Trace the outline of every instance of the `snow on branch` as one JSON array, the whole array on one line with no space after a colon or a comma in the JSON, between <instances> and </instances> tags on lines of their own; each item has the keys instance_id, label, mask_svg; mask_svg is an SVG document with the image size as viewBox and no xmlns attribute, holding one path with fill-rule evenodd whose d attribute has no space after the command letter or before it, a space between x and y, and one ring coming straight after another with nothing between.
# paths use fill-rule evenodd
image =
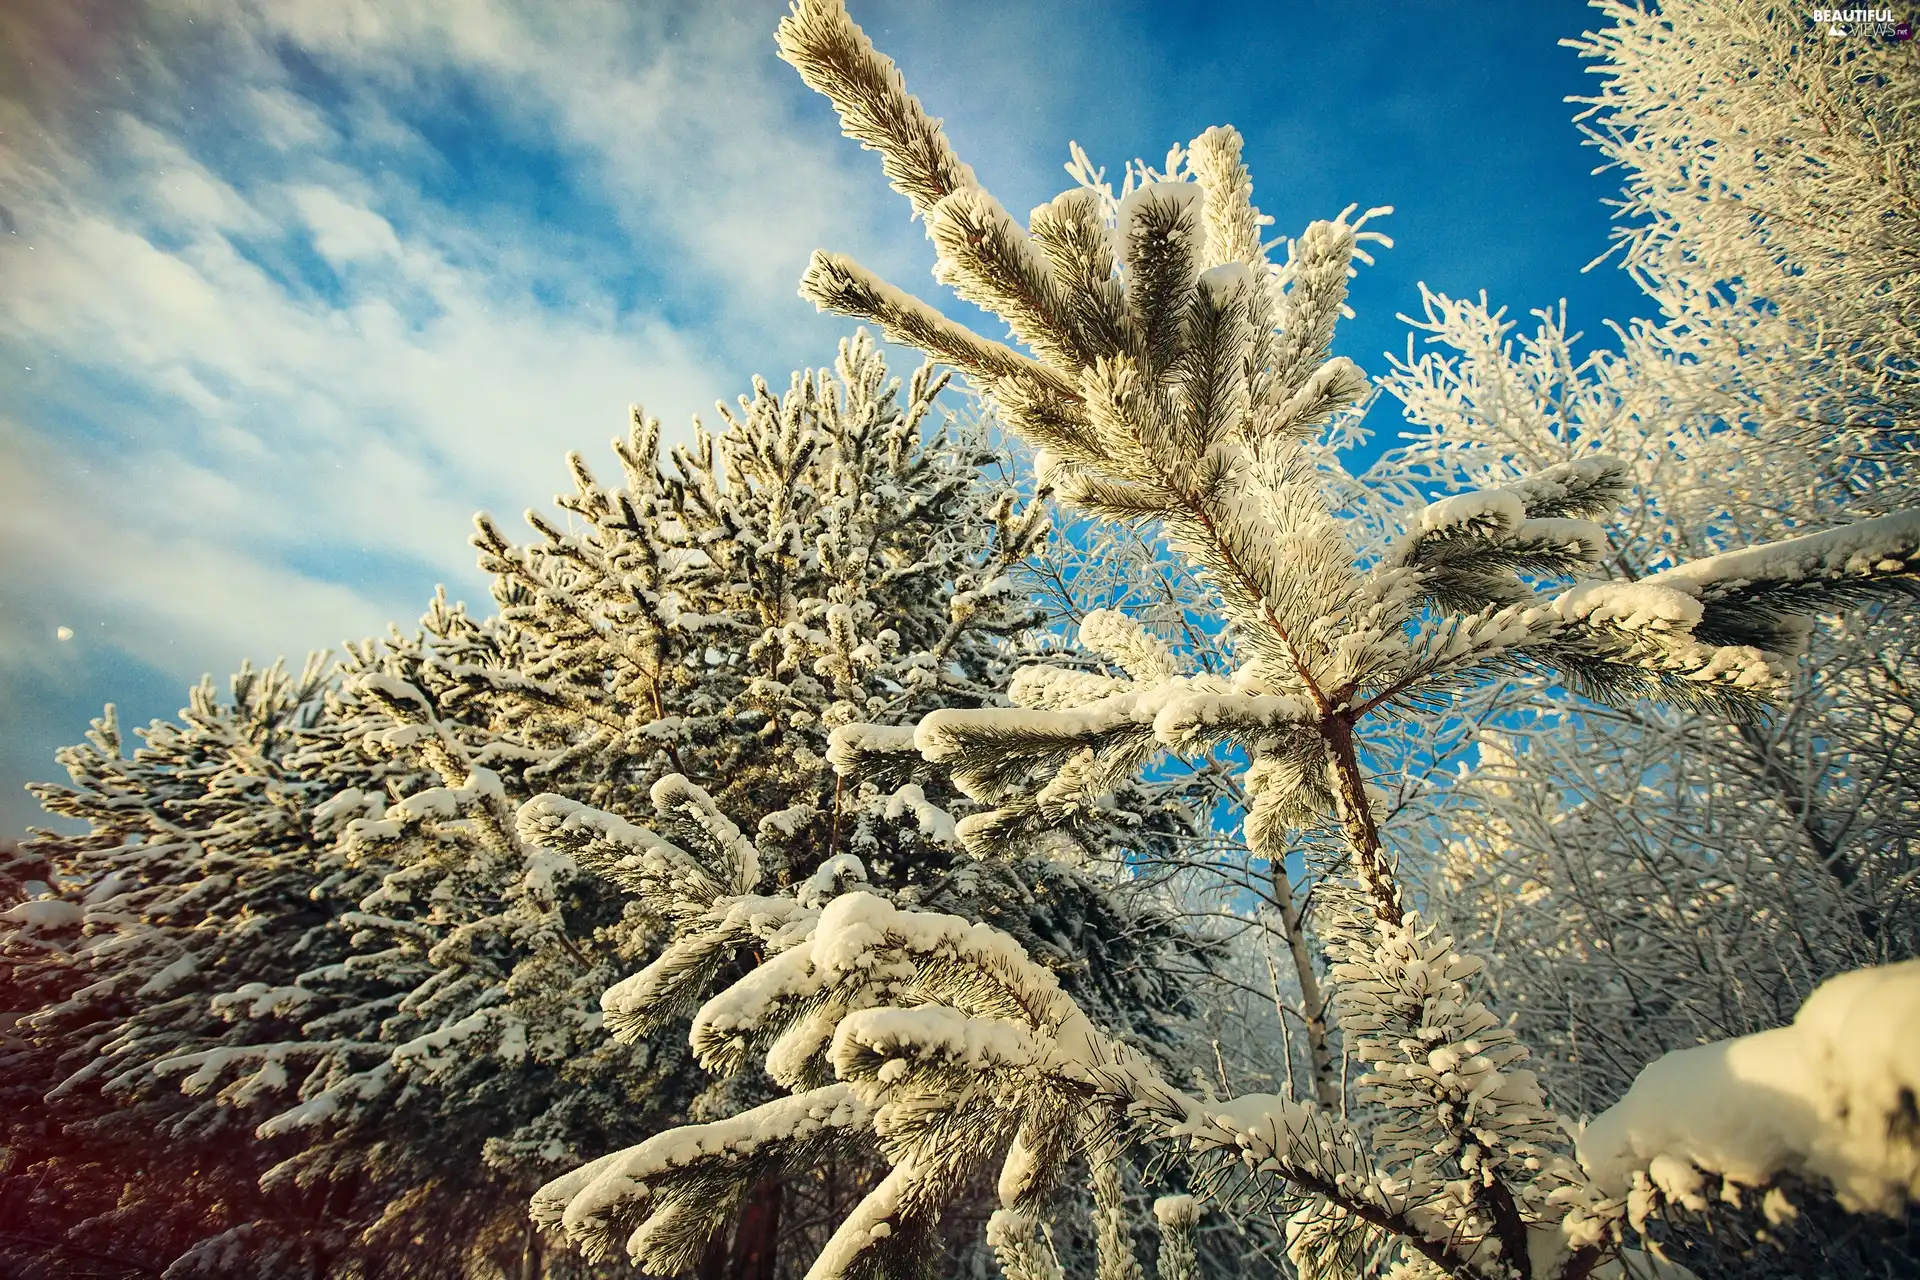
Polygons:
<instances>
[{"instance_id":1,"label":"snow on branch","mask_svg":"<svg viewBox=\"0 0 1920 1280\"><path fill-rule=\"evenodd\" d=\"M771 941L791 926L800 906L791 897L742 897L722 900L703 915L684 924L682 930L655 959L638 972L608 987L599 1000L609 1029L619 1039L632 1040L658 1029L698 1004L705 997L712 982L741 947L756 940Z\"/></svg>"},{"instance_id":2,"label":"snow on branch","mask_svg":"<svg viewBox=\"0 0 1920 1280\"><path fill-rule=\"evenodd\" d=\"M1820 532L1749 547L1686 563L1647 578L1646 584L1696 598L1704 611L1693 631L1712 643L1746 643L1791 656L1803 651L1810 634L1809 615L1877 596L1920 595L1920 511L1905 511Z\"/></svg>"},{"instance_id":3,"label":"snow on branch","mask_svg":"<svg viewBox=\"0 0 1920 1280\"><path fill-rule=\"evenodd\" d=\"M896 65L876 50L839 0L797 0L776 31L780 56L796 68L808 85L829 99L840 114L846 135L879 154L890 183L913 203L915 213L924 215L945 196L977 185L971 169L957 158L939 125L907 91Z\"/></svg>"},{"instance_id":4,"label":"snow on branch","mask_svg":"<svg viewBox=\"0 0 1920 1280\"><path fill-rule=\"evenodd\" d=\"M1709 600L1743 585L1796 582L1808 579L1847 579L1915 572L1915 562L1920 559L1920 511L1904 511L1820 532L1740 549L1689 562L1654 575L1648 582Z\"/></svg>"},{"instance_id":5,"label":"snow on branch","mask_svg":"<svg viewBox=\"0 0 1920 1280\"><path fill-rule=\"evenodd\" d=\"M734 1215L745 1194L767 1171L815 1167L871 1124L871 1111L848 1085L836 1084L781 1098L719 1121L674 1129L625 1150L607 1155L546 1184L532 1198L532 1215L540 1226L561 1228L593 1258L606 1258L620 1239L633 1262L656 1274L677 1274L696 1266L710 1236Z\"/></svg>"},{"instance_id":6,"label":"snow on branch","mask_svg":"<svg viewBox=\"0 0 1920 1280\"><path fill-rule=\"evenodd\" d=\"M647 898L669 904L678 915L704 911L726 892L725 884L732 879L722 869L705 865L685 850L649 830L588 805L549 793L536 796L521 805L515 824L523 841L568 854L581 864Z\"/></svg>"},{"instance_id":7,"label":"snow on branch","mask_svg":"<svg viewBox=\"0 0 1920 1280\"><path fill-rule=\"evenodd\" d=\"M1624 1098L1587 1124L1578 1141L1579 1155L1599 1191L1628 1205L1635 1224L1664 1201L1704 1210L1704 1173L1742 1189L1764 1189L1788 1174L1829 1184L1844 1207L1896 1216L1920 1199L1920 959L1840 975L1818 986L1788 1026L1669 1053L1644 1068Z\"/></svg>"}]
</instances>

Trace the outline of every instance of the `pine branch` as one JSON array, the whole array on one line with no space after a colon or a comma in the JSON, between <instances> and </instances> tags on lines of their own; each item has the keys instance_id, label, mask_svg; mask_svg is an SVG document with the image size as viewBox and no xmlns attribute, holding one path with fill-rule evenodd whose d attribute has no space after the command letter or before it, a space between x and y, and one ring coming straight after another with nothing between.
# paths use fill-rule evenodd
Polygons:
<instances>
[{"instance_id":1,"label":"pine branch","mask_svg":"<svg viewBox=\"0 0 1920 1280\"><path fill-rule=\"evenodd\" d=\"M848 14L841 0L796 0L775 33L781 57L795 67L805 82L835 105L847 136L880 153L884 170L893 188L908 198L916 214L925 216L940 200L957 191L977 186L971 170L957 158L940 127L906 91L901 75L891 60L880 54Z\"/></svg>"}]
</instances>

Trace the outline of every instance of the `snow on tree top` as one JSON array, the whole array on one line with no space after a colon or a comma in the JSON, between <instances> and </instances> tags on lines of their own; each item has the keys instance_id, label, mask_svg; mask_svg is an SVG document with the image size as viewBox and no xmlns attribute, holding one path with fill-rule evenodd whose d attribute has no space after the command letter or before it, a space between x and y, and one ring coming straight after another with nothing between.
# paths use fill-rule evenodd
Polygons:
<instances>
[{"instance_id":1,"label":"snow on tree top","mask_svg":"<svg viewBox=\"0 0 1920 1280\"><path fill-rule=\"evenodd\" d=\"M1200 273L1197 281L1198 287L1207 292L1217 305L1222 304L1237 292L1250 288L1261 278L1248 264L1241 262L1228 262L1211 267Z\"/></svg>"},{"instance_id":2,"label":"snow on tree top","mask_svg":"<svg viewBox=\"0 0 1920 1280\"><path fill-rule=\"evenodd\" d=\"M1117 227L1122 245L1130 245L1139 231L1138 225L1150 206L1171 207L1174 211L1174 222L1193 216L1193 207L1202 201L1205 192L1198 184L1178 181L1144 182L1136 186L1123 197L1118 206Z\"/></svg>"},{"instance_id":3,"label":"snow on tree top","mask_svg":"<svg viewBox=\"0 0 1920 1280\"><path fill-rule=\"evenodd\" d=\"M1157 1197L1153 1205L1153 1211L1156 1219L1163 1227L1190 1226L1198 1222L1200 1215L1199 1202L1192 1196L1183 1194Z\"/></svg>"}]
</instances>

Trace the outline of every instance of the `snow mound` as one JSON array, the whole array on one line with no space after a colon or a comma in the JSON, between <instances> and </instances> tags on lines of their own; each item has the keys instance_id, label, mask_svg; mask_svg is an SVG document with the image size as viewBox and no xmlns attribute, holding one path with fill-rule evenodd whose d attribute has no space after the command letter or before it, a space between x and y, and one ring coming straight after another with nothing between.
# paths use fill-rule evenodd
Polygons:
<instances>
[{"instance_id":1,"label":"snow mound","mask_svg":"<svg viewBox=\"0 0 1920 1280\"><path fill-rule=\"evenodd\" d=\"M1159 1197L1153 1203L1153 1214L1162 1227L1191 1227L1197 1223L1200 1217L1199 1202L1191 1195L1180 1194Z\"/></svg>"},{"instance_id":2,"label":"snow mound","mask_svg":"<svg viewBox=\"0 0 1920 1280\"><path fill-rule=\"evenodd\" d=\"M1609 1195L1626 1196L1637 1173L1643 1173L1671 1198L1686 1203L1700 1196L1699 1171L1714 1173L1741 1187L1761 1187L1787 1172L1831 1183L1843 1207L1896 1215L1920 1193L1920 959L1840 975L1816 988L1789 1026L1667 1054L1643 1069L1624 1098L1589 1124L1578 1142L1578 1154L1598 1187Z\"/></svg>"}]
</instances>

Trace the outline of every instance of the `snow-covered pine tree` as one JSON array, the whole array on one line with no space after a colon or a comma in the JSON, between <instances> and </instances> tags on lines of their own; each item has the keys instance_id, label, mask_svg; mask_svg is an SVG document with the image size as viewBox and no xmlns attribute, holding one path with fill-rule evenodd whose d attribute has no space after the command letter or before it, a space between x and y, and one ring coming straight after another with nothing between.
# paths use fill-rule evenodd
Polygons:
<instances>
[{"instance_id":1,"label":"snow-covered pine tree","mask_svg":"<svg viewBox=\"0 0 1920 1280\"><path fill-rule=\"evenodd\" d=\"M334 788L309 816L314 837L353 888L334 919L335 951L280 983L242 982L216 995L213 1006L238 1024L257 1026L243 1049L179 1052L155 1065L157 1072L247 1107L259 1138L281 1148L283 1157L262 1179L267 1189L323 1196L348 1237L337 1269L461 1277L489 1263L510 1276L539 1261L536 1243L499 1205L511 1189L480 1160L482 1146L552 1101L535 1070L522 1070L531 1038L521 1008L504 1008L517 945L536 952L569 945L540 899L540 868L519 867L488 837L487 806L500 790L487 762L513 757L514 744L446 706L447 684L433 675L507 652L490 629L438 598L416 634L350 646L320 722L304 738L307 757L350 761L366 782ZM591 1059L580 1064L579 1125L593 1124L595 1093ZM464 789L443 786L452 761L465 764ZM630 1061L621 1064L641 1088L649 1078ZM568 1023L558 1015L543 1032L562 1036ZM416 909L409 892L425 884ZM520 1003L540 1007L537 992Z\"/></svg>"},{"instance_id":2,"label":"snow-covered pine tree","mask_svg":"<svg viewBox=\"0 0 1920 1280\"><path fill-rule=\"evenodd\" d=\"M1260 854L1292 828L1337 820L1347 847L1348 892L1322 887L1318 906L1345 1048L1365 1065L1355 1117L1280 1095L1200 1100L1172 1086L1137 1052L1111 1037L1007 934L851 885L819 908L783 908L759 929L768 960L700 1010L694 1038L705 1053L735 1060L758 1051L792 1094L725 1122L666 1134L556 1180L535 1199L536 1216L602 1248L621 1237L649 1267L686 1266L755 1169L796 1160L869 1128L893 1170L846 1220L813 1265L813 1278L915 1274L941 1209L980 1162L999 1161L1003 1211L992 1236L1010 1275L1048 1274L1034 1231L1072 1153L1138 1143L1186 1164L1196 1190L1228 1207L1277 1206L1288 1218L1297 1266L1318 1277L1389 1266L1400 1276L1584 1278L1621 1249L1673 1167L1632 1168L1637 1149L1597 1185L1575 1161L1516 1040L1473 992L1479 962L1458 952L1406 902L1376 821L1361 744L1370 718L1440 712L1459 687L1513 666L1546 669L1593 698L1757 710L1800 649L1803 613L1910 581L1920 560L1920 517L1902 514L1683 565L1638 582L1547 583L1587 572L1608 550L1596 524L1625 494L1621 465L1592 456L1428 505L1390 546L1354 547L1327 504L1304 442L1329 415L1367 392L1359 370L1327 350L1364 220L1314 223L1279 266L1267 262L1235 133L1216 128L1115 200L1084 186L1040 207L1023 229L984 190L837 0L798 0L780 30L780 47L925 219L942 283L1006 320L1025 351L978 336L839 255L815 254L802 296L868 321L964 372L1047 457L1041 472L1065 502L1117 522L1154 523L1206 576L1244 662L1230 677L1181 672L1163 643L1122 616L1103 616L1082 635L1126 670L1125 679L1029 667L1012 688L1018 708L933 712L906 738L844 726L836 765L856 778L889 748L945 766L963 792L993 809L967 818L961 835L976 853L1008 854L1086 808L1153 755L1235 744L1248 754L1248 844ZM1882 1090L1868 1112L1883 1124L1898 1106ZM1913 973L1886 971L1890 991L1907 992Z\"/></svg>"},{"instance_id":3,"label":"snow-covered pine tree","mask_svg":"<svg viewBox=\"0 0 1920 1280\"><path fill-rule=\"evenodd\" d=\"M111 706L84 742L59 753L71 784L35 787L47 811L88 824L81 835L40 832L21 847L33 864L21 900L0 915L7 1027L4 1037L6 1260L22 1276L113 1273L211 1277L241 1270L290 1276L321 1274L344 1241L320 1198L257 1185L286 1145L251 1141L247 1119L196 1087L186 1091L154 1074L156 1062L191 1050L217 1060L254 1035L286 1034L290 1022L238 1026L222 1018L209 999L247 980L271 987L339 949L325 923L338 905L326 894L322 847L309 830L314 803L351 779L319 773L296 760L302 734L317 720L327 665L316 659L302 671L241 669L224 701L209 680L194 689L178 723L155 721L130 756Z\"/></svg>"},{"instance_id":4,"label":"snow-covered pine tree","mask_svg":"<svg viewBox=\"0 0 1920 1280\"><path fill-rule=\"evenodd\" d=\"M1621 250L1661 317L1619 330L1616 347L1578 355L1564 315L1544 312L1528 334L1486 304L1430 295L1420 329L1443 350L1400 360L1383 383L1424 431L1372 472L1378 482L1491 485L1596 448L1626 461L1635 489L1601 570L1627 581L1738 545L1912 503L1911 454L1888 428L1912 417L1917 294L1897 264L1920 239L1910 171L1920 130L1909 104L1920 78L1910 50L1865 37L1835 41L1786 8L1671 0L1656 9L1602 4L1611 25L1576 42L1604 83L1587 105L1591 139L1627 175ZM1598 1107L1627 1087L1646 1051L1758 1031L1785 1019L1822 980L1850 968L1902 959L1920 950L1914 814L1920 758L1912 707L1917 658L1911 604L1869 604L1820 621L1777 713L1760 722L1583 706L1528 687L1523 710L1497 689L1478 717L1500 725L1501 738L1436 816L1450 843L1448 921L1479 946L1532 961L1499 966L1494 983L1572 1110Z\"/></svg>"},{"instance_id":5,"label":"snow-covered pine tree","mask_svg":"<svg viewBox=\"0 0 1920 1280\"><path fill-rule=\"evenodd\" d=\"M1421 329L1444 351L1398 361L1384 384L1426 430L1375 474L1485 485L1594 447L1626 460L1636 488L1603 571L1630 580L1700 555L1914 502L1914 475L1899 424L1912 418L1916 292L1897 264L1920 239L1909 169L1920 137L1910 105L1920 78L1910 50L1862 33L1837 41L1788 9L1670 0L1656 8L1601 5L1611 24L1573 44L1594 60L1604 87L1587 103L1590 138L1626 175L1620 249L1660 316L1619 329L1613 346L1578 355L1564 314L1543 313L1528 335L1487 304L1430 296ZM1435 906L1467 945L1490 955L1495 993L1538 1052L1555 1095L1572 1111L1597 1109L1624 1090L1649 1052L1759 1031L1785 1020L1821 981L1856 966L1896 961L1920 951L1914 784L1920 768L1912 705L1917 663L1911 603L1867 604L1818 620L1804 662L1765 721L1583 706L1528 688L1524 711L1495 689L1475 714L1501 727L1461 786L1432 798L1450 855ZM1807 1190L1794 1222L1723 1223L1677 1254L1700 1270L1867 1273L1903 1264L1875 1231L1829 1230L1839 1210ZM1776 1246L1745 1256L1757 1230Z\"/></svg>"},{"instance_id":6,"label":"snow-covered pine tree","mask_svg":"<svg viewBox=\"0 0 1920 1280\"><path fill-rule=\"evenodd\" d=\"M533 795L620 823L662 801L678 821L702 789L753 806L756 873L770 885L797 886L854 855L873 878L1003 923L1037 952L1080 967L1076 988L1122 1016L1181 1006L1179 990L1140 955L1165 929L1108 895L1093 875L1049 861L955 868L951 821L933 779L855 793L827 765L829 731L842 723L909 724L936 707L980 705L1002 683L1011 658L1002 639L1033 619L1007 575L1043 530L1039 513L977 483L981 447L930 418L945 380L923 369L903 392L864 335L843 345L835 372L797 375L783 395L759 383L717 435L702 433L662 465L658 424L638 414L617 450L625 485L604 487L577 458L563 522L531 514L540 541L514 547L484 515L477 538L501 611L485 622L438 601L418 636L354 648L330 706L325 739L393 771L385 788L336 794L318 815L342 860L378 884L341 923L354 934L352 954L297 981L311 1014L298 1036L239 1055L177 1057L164 1068L297 1092L260 1132L305 1140L276 1176L301 1185L371 1177L386 1201L362 1248L421 1275L452 1273L493 1243L537 1266L522 1207L531 1184L572 1162L692 1115L725 1114L757 1099L753 1077L706 1089L672 1020L617 1041L600 1032L604 989L686 926L679 884L656 885L644 874L589 875L592 850L527 840L513 813ZM731 1263L778 1249L783 1221L831 1216L860 1173L813 1176L759 1182ZM1101 857L1100 841L1180 831L1184 813L1143 796L1082 829L1079 856ZM708 953L731 976L746 953L723 938ZM236 1012L275 1004L241 991L227 1002Z\"/></svg>"}]
</instances>

